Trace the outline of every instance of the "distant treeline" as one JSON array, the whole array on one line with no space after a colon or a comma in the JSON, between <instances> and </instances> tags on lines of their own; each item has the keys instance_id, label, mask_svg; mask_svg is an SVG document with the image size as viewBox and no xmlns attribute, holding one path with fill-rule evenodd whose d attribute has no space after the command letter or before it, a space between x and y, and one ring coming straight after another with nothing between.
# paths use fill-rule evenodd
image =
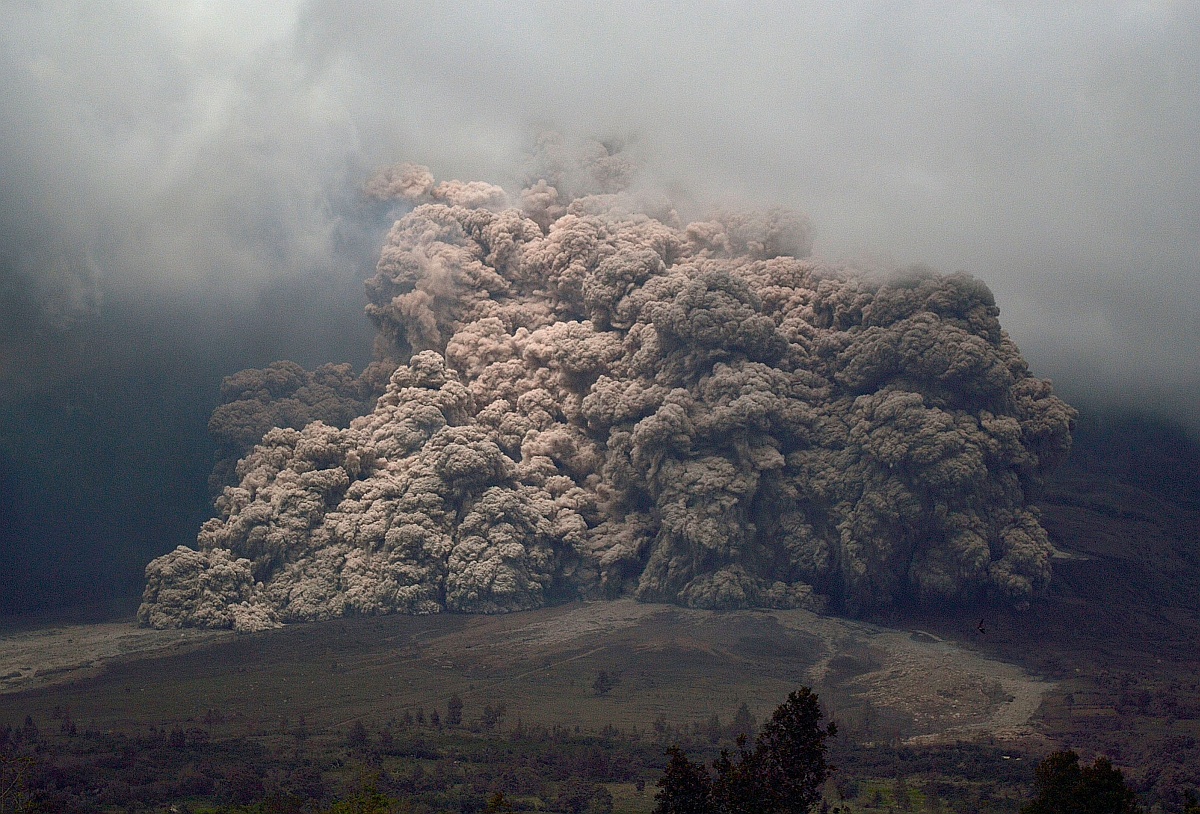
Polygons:
<instances>
[{"instance_id":1,"label":"distant treeline","mask_svg":"<svg viewBox=\"0 0 1200 814\"><path fill-rule=\"evenodd\" d=\"M0 811L107 812L115 811L244 812L344 812L403 811L411 814L543 811L577 814L648 813L655 807L656 784L667 768L667 748L674 746L702 764L719 760L722 750L736 751L739 736L753 738L760 728L744 707L722 719L677 723L661 718L648 730L605 727L593 733L572 727L531 725L509 717L502 706L465 707L454 697L444 710L410 710L385 720L357 720L329 730L312 729L303 718L261 726L235 725L214 709L197 722L131 731L103 731L73 719L68 709L58 709L45 721L24 720L0 725ZM829 760L834 769L822 790L826 803L859 811L904 810L954 812L1016 812L1032 795L1036 759L982 743L912 747L843 743L840 737L829 740Z\"/></svg>"}]
</instances>

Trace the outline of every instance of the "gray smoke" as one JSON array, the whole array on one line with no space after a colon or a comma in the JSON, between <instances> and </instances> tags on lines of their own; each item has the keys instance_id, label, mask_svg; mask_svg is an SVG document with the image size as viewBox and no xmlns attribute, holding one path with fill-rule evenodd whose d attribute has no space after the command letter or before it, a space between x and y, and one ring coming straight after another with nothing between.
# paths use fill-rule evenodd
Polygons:
<instances>
[{"instance_id":1,"label":"gray smoke","mask_svg":"<svg viewBox=\"0 0 1200 814\"><path fill-rule=\"evenodd\" d=\"M683 222L702 219L714 201L730 210L781 207L807 212L819 226L813 247L822 256L894 268L921 262L946 271L967 270L994 291L1005 326L1039 375L1052 377L1060 394L1089 407L1135 407L1200 428L1200 6L1181 4L701 3L684 12L641 2L600 7L536 0L517 5L394 3L379 0L213 0L201 3L7 1L0 16L0 457L11 461L30 500L19 503L21 531L0 540L0 567L13 574L27 565L30 597L62 582L61 562L82 585L96 585L90 559L128 561L131 581L145 558L190 537L164 533L147 519L172 509L168 495L199 493L187 512L204 513L203 488L168 466L168 457L130 453L167 428L147 405L215 400L220 376L285 357L314 368L324 362L367 362L359 297L387 225L389 202L362 203L361 181L375 168L405 156L420 157L438 178L480 178L516 193L524 187L514 170L531 135L547 127L599 137L636 155L648 186L669 191ZM121 452L111 465L94 463L95 483L121 483L129 490L108 506L64 496L112 494L89 484L66 490L96 445ZM110 392L93 412L130 413L127 401L146 407L144 423L85 424L89 392ZM131 554L128 509L152 491L161 506L138 514L146 526ZM565 201L587 185L573 177L546 178ZM184 424L201 446L205 409L195 407ZM209 450L201 450L185 469L202 481ZM552 209L516 201L546 227ZM76 512L66 534L41 522ZM48 409L63 409L59 424L41 420ZM103 540L83 527L103 519Z\"/></svg>"},{"instance_id":2,"label":"gray smoke","mask_svg":"<svg viewBox=\"0 0 1200 814\"><path fill-rule=\"evenodd\" d=\"M975 278L919 269L874 276L810 259L809 222L788 212L723 213L684 225L668 205L623 190L630 173L623 159L597 144L578 161L564 161L550 141L539 174L517 196L485 183L437 182L425 167L395 166L367 185L370 195L404 197L418 206L390 229L368 292L369 312L397 366L372 412L340 428L319 421L298 429L272 429L237 466L238 483L225 489L194 550L183 547L150 563L140 619L155 626L204 625L247 629L347 614L514 611L574 598L625 595L704 608L834 606L854 613L899 602L999 598L1020 604L1046 589L1051 546L1028 499L1043 477L1068 451L1074 412L1034 376L1000 326L992 292ZM274 368L244 375L247 382L280 380L293 370ZM554 184L569 179L577 194L563 195Z\"/></svg>"},{"instance_id":3,"label":"gray smoke","mask_svg":"<svg viewBox=\"0 0 1200 814\"><path fill-rule=\"evenodd\" d=\"M250 297L266 282L313 270L353 278L360 256L346 252L340 235L356 228L344 202L365 173L400 156L422 156L440 177L484 178L516 190L510 167L529 134L549 124L571 133L632 135L644 170L679 203L732 199L805 211L821 226L816 245L826 258L890 252L887 264L970 270L994 290L1008 327L1036 368L1086 400L1164 409L1195 427L1200 389L1200 322L1189 304L1200 300L1200 162L1193 144L1200 122L1200 7L1180 3L1040 5L823 3L706 4L689 14L628 2L582 13L573 4L535 0L514 8L477 3L455 8L364 0L175 4L169 8L130 0L100 4L56 0L6 4L0 30L1 258L24 257L0 271L6 316L27 299L29 319L62 325L62 315L93 310L97 280L105 297L139 298L148 288Z\"/></svg>"}]
</instances>

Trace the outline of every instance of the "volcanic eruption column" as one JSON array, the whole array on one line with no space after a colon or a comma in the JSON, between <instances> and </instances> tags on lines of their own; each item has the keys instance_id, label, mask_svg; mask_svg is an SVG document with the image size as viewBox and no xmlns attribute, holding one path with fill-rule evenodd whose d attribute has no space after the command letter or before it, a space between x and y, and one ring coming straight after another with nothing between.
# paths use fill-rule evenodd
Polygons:
<instances>
[{"instance_id":1,"label":"volcanic eruption column","mask_svg":"<svg viewBox=\"0 0 1200 814\"><path fill-rule=\"evenodd\" d=\"M426 168L401 164L372 180L367 193L416 205L390 231L367 291L383 360L368 373L386 386L371 411L340 428L318 421L296 428L272 428L242 457L193 550L182 546L149 564L140 621L158 627L193 625L249 630L351 614L515 611L575 598L625 595L704 608L824 606L855 613L901 601L952 601L984 596L1022 602L1047 587L1051 547L1029 498L1046 472L1066 456L1075 412L1028 371L985 284L965 274L866 274L812 260L808 223L790 213L724 214L683 226L669 204L622 191L629 174L623 160L601 149L575 167L550 169L514 199L490 183L435 182ZM227 407L214 416L214 431L232 437L262 418ZM367 406L364 386L339 367L337 387ZM273 366L275 373L312 386L311 374Z\"/></svg>"}]
</instances>

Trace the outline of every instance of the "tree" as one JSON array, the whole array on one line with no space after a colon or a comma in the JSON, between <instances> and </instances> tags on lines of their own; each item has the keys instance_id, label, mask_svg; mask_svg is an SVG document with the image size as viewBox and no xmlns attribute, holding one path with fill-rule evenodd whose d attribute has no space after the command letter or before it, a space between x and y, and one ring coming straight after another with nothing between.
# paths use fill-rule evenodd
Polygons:
<instances>
[{"instance_id":1,"label":"tree","mask_svg":"<svg viewBox=\"0 0 1200 814\"><path fill-rule=\"evenodd\" d=\"M730 727L730 735L735 741L743 737L747 739L754 737L756 726L755 720L749 709L748 704L742 703L736 711Z\"/></svg>"},{"instance_id":2,"label":"tree","mask_svg":"<svg viewBox=\"0 0 1200 814\"><path fill-rule=\"evenodd\" d=\"M836 725L831 722L825 727L821 726L822 715L816 694L807 686L789 694L788 699L777 708L758 736L749 766L758 790L758 812L806 812L820 799L822 787L829 774L825 758L827 738L836 735Z\"/></svg>"},{"instance_id":3,"label":"tree","mask_svg":"<svg viewBox=\"0 0 1200 814\"><path fill-rule=\"evenodd\" d=\"M488 801L484 810L485 814L510 814L515 811L513 805L505 796L502 791L495 791L489 796Z\"/></svg>"},{"instance_id":4,"label":"tree","mask_svg":"<svg viewBox=\"0 0 1200 814\"><path fill-rule=\"evenodd\" d=\"M597 785L596 789L587 807L585 814L613 814L614 806L613 798L611 793L608 789L601 785Z\"/></svg>"},{"instance_id":5,"label":"tree","mask_svg":"<svg viewBox=\"0 0 1200 814\"><path fill-rule=\"evenodd\" d=\"M667 751L669 761L663 776L656 782L660 790L655 794L656 804L653 814L706 814L711 808L711 780L703 765L691 762L678 746L672 746Z\"/></svg>"},{"instance_id":6,"label":"tree","mask_svg":"<svg viewBox=\"0 0 1200 814\"><path fill-rule=\"evenodd\" d=\"M186 735L182 727L177 724L172 729L168 737L168 744L173 748L181 748L185 747L187 742Z\"/></svg>"},{"instance_id":7,"label":"tree","mask_svg":"<svg viewBox=\"0 0 1200 814\"><path fill-rule=\"evenodd\" d=\"M365 748L368 744L369 736L365 726L361 720L356 720L351 727L347 735L347 744L351 747L357 749Z\"/></svg>"},{"instance_id":8,"label":"tree","mask_svg":"<svg viewBox=\"0 0 1200 814\"><path fill-rule=\"evenodd\" d=\"M1079 757L1073 750L1051 753L1035 768L1034 799L1021 808L1021 814L1136 814L1140 811L1133 791L1125 784L1122 773L1105 757L1098 757L1091 766L1080 766Z\"/></svg>"},{"instance_id":9,"label":"tree","mask_svg":"<svg viewBox=\"0 0 1200 814\"><path fill-rule=\"evenodd\" d=\"M385 795L372 788L368 788L344 800L336 802L329 808L325 810L328 814L401 814L412 809L408 804Z\"/></svg>"},{"instance_id":10,"label":"tree","mask_svg":"<svg viewBox=\"0 0 1200 814\"><path fill-rule=\"evenodd\" d=\"M612 814L613 804L611 793L603 787L591 782L577 778L572 778L563 784L555 803L555 809L573 814Z\"/></svg>"},{"instance_id":11,"label":"tree","mask_svg":"<svg viewBox=\"0 0 1200 814\"><path fill-rule=\"evenodd\" d=\"M597 675L593 685L593 691L598 696L604 696L614 688L618 682L616 678L612 676L605 670L600 670Z\"/></svg>"},{"instance_id":12,"label":"tree","mask_svg":"<svg viewBox=\"0 0 1200 814\"><path fill-rule=\"evenodd\" d=\"M452 727L461 725L463 710L463 702L460 696L456 693L451 696L447 704L446 725Z\"/></svg>"},{"instance_id":13,"label":"tree","mask_svg":"<svg viewBox=\"0 0 1200 814\"><path fill-rule=\"evenodd\" d=\"M18 754L14 749L0 748L0 811L6 812L33 811L34 807L26 788L27 779L33 768L34 762L31 756Z\"/></svg>"},{"instance_id":14,"label":"tree","mask_svg":"<svg viewBox=\"0 0 1200 814\"><path fill-rule=\"evenodd\" d=\"M710 744L715 745L720 741L722 730L720 720L717 714L713 713L706 725L704 733Z\"/></svg>"},{"instance_id":15,"label":"tree","mask_svg":"<svg viewBox=\"0 0 1200 814\"><path fill-rule=\"evenodd\" d=\"M483 730L489 732L497 728L501 723L506 714L507 710L505 703L499 703L494 707L489 704L485 705L480 721L480 725Z\"/></svg>"},{"instance_id":16,"label":"tree","mask_svg":"<svg viewBox=\"0 0 1200 814\"><path fill-rule=\"evenodd\" d=\"M808 812L820 801L822 788L828 776L826 739L836 734L836 725L821 726L822 715L816 694L805 687L790 694L785 702L777 708L755 741L753 749L747 749L745 737L740 738L737 756L724 751L714 763L715 779L711 779L703 767L690 762L677 747L672 747L667 771L659 782L657 814L697 814L709 811L719 811L725 814L788 814Z\"/></svg>"}]
</instances>

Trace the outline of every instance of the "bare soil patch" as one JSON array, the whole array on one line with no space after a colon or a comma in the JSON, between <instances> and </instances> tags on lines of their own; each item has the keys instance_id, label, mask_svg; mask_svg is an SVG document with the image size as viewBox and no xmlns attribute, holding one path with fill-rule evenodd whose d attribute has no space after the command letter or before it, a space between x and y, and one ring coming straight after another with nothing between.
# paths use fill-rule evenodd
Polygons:
<instances>
[{"instance_id":1,"label":"bare soil patch","mask_svg":"<svg viewBox=\"0 0 1200 814\"><path fill-rule=\"evenodd\" d=\"M189 629L179 630L156 630L138 627L134 622L106 622L108 623L59 625L37 629L27 629L0 633L0 695L25 690L72 682L102 673L106 667L118 661L149 658L186 651L202 645L230 639L234 634L228 632Z\"/></svg>"},{"instance_id":2,"label":"bare soil patch","mask_svg":"<svg viewBox=\"0 0 1200 814\"><path fill-rule=\"evenodd\" d=\"M661 717L676 723L728 717L743 702L761 719L791 690L806 683L818 689L833 715L863 739L956 739L980 734L1015 738L1032 733L1030 719L1050 686L1018 668L934 636L798 611L709 612L621 600L575 604L500 617L389 617L339 620L244 636L218 632L146 630L127 624L61 626L0 636L0 668L5 694L2 704L18 716L69 706L75 719L112 727L195 721L218 709L222 719L250 728L302 715L314 726L337 725L360 718L384 718L406 709L443 709L451 694L459 694L470 709L503 702L510 718L596 729L606 724L649 728ZM612 690L598 696L592 685L601 669L617 680Z\"/></svg>"}]
</instances>

